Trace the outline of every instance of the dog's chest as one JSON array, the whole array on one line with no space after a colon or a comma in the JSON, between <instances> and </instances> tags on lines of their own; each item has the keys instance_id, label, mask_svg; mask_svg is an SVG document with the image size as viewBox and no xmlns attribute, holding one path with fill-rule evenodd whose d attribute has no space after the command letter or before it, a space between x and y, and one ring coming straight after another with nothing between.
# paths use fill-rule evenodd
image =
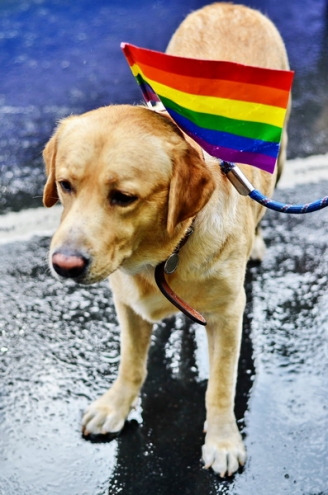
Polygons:
<instances>
[{"instance_id":1,"label":"dog's chest","mask_svg":"<svg viewBox=\"0 0 328 495\"><path fill-rule=\"evenodd\" d=\"M138 277L140 276L133 277L118 271L111 275L110 280L111 287L116 298L132 309L144 319L151 322L156 322L177 312L177 309L164 297L156 286L154 280L153 275Z\"/></svg>"},{"instance_id":2,"label":"dog's chest","mask_svg":"<svg viewBox=\"0 0 328 495\"><path fill-rule=\"evenodd\" d=\"M151 294L146 295L138 298L132 302L130 300L130 305L134 311L138 314L144 319L148 321L155 322L159 321L167 317L172 315L178 311L160 292L156 290Z\"/></svg>"}]
</instances>

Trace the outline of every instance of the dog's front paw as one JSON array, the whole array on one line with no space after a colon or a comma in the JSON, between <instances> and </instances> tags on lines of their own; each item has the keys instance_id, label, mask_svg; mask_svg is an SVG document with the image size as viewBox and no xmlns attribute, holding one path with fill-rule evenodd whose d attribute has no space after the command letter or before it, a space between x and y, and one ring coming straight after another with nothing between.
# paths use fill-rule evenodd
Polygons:
<instances>
[{"instance_id":1,"label":"dog's front paw","mask_svg":"<svg viewBox=\"0 0 328 495\"><path fill-rule=\"evenodd\" d=\"M98 435L103 435L111 433L119 433L122 429L133 404L133 400L131 396L127 397L120 393L113 387L97 400L91 403L87 409L82 419L82 431L84 436L87 436L91 434Z\"/></svg>"},{"instance_id":2,"label":"dog's front paw","mask_svg":"<svg viewBox=\"0 0 328 495\"><path fill-rule=\"evenodd\" d=\"M91 403L87 409L82 419L82 429L83 435L88 436L89 434L102 435L110 433L117 433L121 431L127 416L118 411L113 410L111 406L105 403L102 403L101 399Z\"/></svg>"},{"instance_id":3,"label":"dog's front paw","mask_svg":"<svg viewBox=\"0 0 328 495\"><path fill-rule=\"evenodd\" d=\"M246 453L241 436L235 423L219 426L209 427L202 450L202 455L205 466L206 469L210 468L221 477L230 476L236 472L240 465L244 465L246 458Z\"/></svg>"}]
</instances>

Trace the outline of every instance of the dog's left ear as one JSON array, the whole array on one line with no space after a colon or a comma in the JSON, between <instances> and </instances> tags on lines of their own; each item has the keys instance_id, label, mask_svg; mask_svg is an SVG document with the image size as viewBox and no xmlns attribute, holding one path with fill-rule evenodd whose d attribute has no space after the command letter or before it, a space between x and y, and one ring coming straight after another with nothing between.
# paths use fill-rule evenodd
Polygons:
<instances>
[{"instance_id":1,"label":"dog's left ear","mask_svg":"<svg viewBox=\"0 0 328 495\"><path fill-rule=\"evenodd\" d=\"M50 207L57 203L58 199L59 199L55 179L55 166L57 147L57 138L55 133L48 142L43 152L43 156L46 167L47 182L44 188L43 195L43 203L46 207Z\"/></svg>"},{"instance_id":2,"label":"dog's left ear","mask_svg":"<svg viewBox=\"0 0 328 495\"><path fill-rule=\"evenodd\" d=\"M208 201L213 192L215 187L214 178L203 160L194 148L188 145L184 152L177 154L173 161L173 176L171 180L169 195L168 209L167 228L169 235L172 235L176 226L181 222L196 215Z\"/></svg>"}]
</instances>

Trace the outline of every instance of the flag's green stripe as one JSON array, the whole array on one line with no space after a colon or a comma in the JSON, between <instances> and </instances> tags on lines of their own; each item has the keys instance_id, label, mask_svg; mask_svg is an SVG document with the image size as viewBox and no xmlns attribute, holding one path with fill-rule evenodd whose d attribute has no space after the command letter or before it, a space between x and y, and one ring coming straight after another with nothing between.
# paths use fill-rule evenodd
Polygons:
<instances>
[{"instance_id":1,"label":"flag's green stripe","mask_svg":"<svg viewBox=\"0 0 328 495\"><path fill-rule=\"evenodd\" d=\"M232 119L222 116L197 112L187 109L166 98L159 95L162 102L165 107L171 109L190 120L198 126L212 130L214 130L226 132L240 136L274 143L279 143L281 138L282 128L269 124Z\"/></svg>"}]
</instances>

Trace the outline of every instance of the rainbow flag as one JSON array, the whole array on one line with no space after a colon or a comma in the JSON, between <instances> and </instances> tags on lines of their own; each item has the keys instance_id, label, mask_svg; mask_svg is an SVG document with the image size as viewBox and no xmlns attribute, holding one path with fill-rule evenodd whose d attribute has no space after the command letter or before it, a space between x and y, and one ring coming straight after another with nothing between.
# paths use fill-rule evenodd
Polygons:
<instances>
[{"instance_id":1,"label":"rainbow flag","mask_svg":"<svg viewBox=\"0 0 328 495\"><path fill-rule=\"evenodd\" d=\"M267 69L222 61L202 60L178 57L138 47L122 42L121 47L147 103L161 101L172 118L183 131L191 137L206 151L213 156L226 161L244 163L255 166L273 174L280 147L280 142L294 73L290 71Z\"/></svg>"}]
</instances>

